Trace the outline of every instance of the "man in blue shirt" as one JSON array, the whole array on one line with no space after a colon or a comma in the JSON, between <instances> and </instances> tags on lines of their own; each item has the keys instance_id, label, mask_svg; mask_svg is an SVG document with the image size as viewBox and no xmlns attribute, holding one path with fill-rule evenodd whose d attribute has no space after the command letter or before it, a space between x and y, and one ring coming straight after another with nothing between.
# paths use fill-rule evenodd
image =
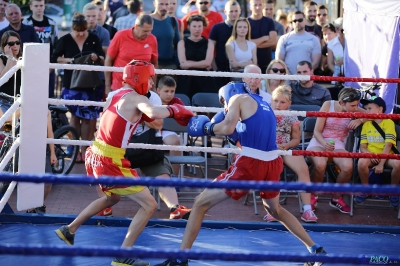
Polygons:
<instances>
[{"instance_id":1,"label":"man in blue shirt","mask_svg":"<svg viewBox=\"0 0 400 266\"><path fill-rule=\"evenodd\" d=\"M87 3L83 8L83 13L86 19L88 27L88 31L98 36L102 46L102 49L106 55L108 47L110 44L110 36L108 30L102 27L97 23L98 19L99 13L98 7L93 3ZM104 85L95 88L94 93L95 94L94 101L102 101L104 97L104 92L105 88ZM97 120L90 120L90 136L93 136L96 130L96 126ZM103 84L105 84L105 77L104 72L99 72L100 76L103 80ZM102 110L102 108L95 107L100 113Z\"/></svg>"},{"instance_id":2,"label":"man in blue shirt","mask_svg":"<svg viewBox=\"0 0 400 266\"><path fill-rule=\"evenodd\" d=\"M176 19L168 15L169 5L170 0L155 0L154 3L155 11L150 15L153 19L154 23L152 33L157 39L158 47L158 57L159 69L177 69L177 44L180 39L179 25Z\"/></svg>"},{"instance_id":3,"label":"man in blue shirt","mask_svg":"<svg viewBox=\"0 0 400 266\"><path fill-rule=\"evenodd\" d=\"M0 36L1 36L7 31L11 30L18 33L20 36L22 42L21 47L22 47L23 43L27 43L31 42L40 43L40 41L35 30L33 26L26 25L22 23L22 16L21 11L18 5L14 4L9 4L6 9L6 17L10 24L6 27L0 31Z\"/></svg>"},{"instance_id":4,"label":"man in blue shirt","mask_svg":"<svg viewBox=\"0 0 400 266\"><path fill-rule=\"evenodd\" d=\"M98 8L95 4L91 3L87 3L83 8L83 13L86 19L88 26L88 31L98 36L99 39L101 43L104 53L106 53L107 49L110 44L110 35L107 29L106 29L102 27L97 23L99 14L99 12Z\"/></svg>"},{"instance_id":5,"label":"man in blue shirt","mask_svg":"<svg viewBox=\"0 0 400 266\"><path fill-rule=\"evenodd\" d=\"M213 26L210 33L209 38L214 44L216 54L213 63L213 69L217 71L230 72L229 61L226 55L225 46L232 33L233 26L235 22L239 17L241 13L241 9L239 3L236 1L228 1L225 5L225 10L226 20ZM216 88L220 88L230 81L230 78L222 77L218 77L220 78L215 78Z\"/></svg>"},{"instance_id":6,"label":"man in blue shirt","mask_svg":"<svg viewBox=\"0 0 400 266\"><path fill-rule=\"evenodd\" d=\"M264 74L267 67L271 60L272 55L272 51L271 47L275 46L277 43L277 33L275 29L274 23L272 19L267 17L263 17L263 5L262 0L250 0L250 8L252 12L251 16L248 18L251 28L251 39L257 46L257 59L258 65L261 69Z\"/></svg>"}]
</instances>

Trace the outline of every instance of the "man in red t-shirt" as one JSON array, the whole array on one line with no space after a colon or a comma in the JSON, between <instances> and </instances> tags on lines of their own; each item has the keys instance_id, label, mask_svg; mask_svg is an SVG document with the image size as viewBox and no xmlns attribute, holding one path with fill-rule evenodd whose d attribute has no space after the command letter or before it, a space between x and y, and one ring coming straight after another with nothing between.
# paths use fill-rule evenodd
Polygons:
<instances>
[{"instance_id":1,"label":"man in red t-shirt","mask_svg":"<svg viewBox=\"0 0 400 266\"><path fill-rule=\"evenodd\" d=\"M151 34L153 27L153 20L151 16L147 15L140 15L136 20L134 27L129 29L118 31L111 42L106 54L105 66L123 67L131 61L134 60L142 60L153 64L158 69L158 49L157 40L155 36ZM118 89L122 87L122 72L105 72L105 94L107 95L110 91Z\"/></svg>"},{"instance_id":2,"label":"man in red t-shirt","mask_svg":"<svg viewBox=\"0 0 400 266\"><path fill-rule=\"evenodd\" d=\"M200 14L201 15L207 18L208 22L208 26L204 28L202 36L203 36L208 39L211 30L214 25L218 23L223 22L224 20L221 14L217 12L213 11L210 10L211 2L211 0L197 0L196 3L197 10L188 13L182 18L183 26L184 24L184 28L183 30L187 28L187 19L192 15Z\"/></svg>"}]
</instances>

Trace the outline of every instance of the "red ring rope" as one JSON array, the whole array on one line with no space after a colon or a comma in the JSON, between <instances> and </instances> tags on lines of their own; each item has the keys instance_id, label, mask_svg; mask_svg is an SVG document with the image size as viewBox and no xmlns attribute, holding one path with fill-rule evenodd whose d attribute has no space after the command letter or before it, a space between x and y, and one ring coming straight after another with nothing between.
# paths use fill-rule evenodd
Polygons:
<instances>
[{"instance_id":1,"label":"red ring rope","mask_svg":"<svg viewBox=\"0 0 400 266\"><path fill-rule=\"evenodd\" d=\"M326 117L347 118L359 118L380 119L389 119L396 120L400 119L400 114L370 114L359 112L329 112L311 111L307 111L306 114L307 117Z\"/></svg>"},{"instance_id":2,"label":"red ring rope","mask_svg":"<svg viewBox=\"0 0 400 266\"><path fill-rule=\"evenodd\" d=\"M316 151L294 150L292 150L292 155L295 156L306 156L321 157L325 157L346 158L360 158L381 159L393 159L400 160L400 154L377 154L369 153L347 152L336 152Z\"/></svg>"},{"instance_id":3,"label":"red ring rope","mask_svg":"<svg viewBox=\"0 0 400 266\"><path fill-rule=\"evenodd\" d=\"M323 76L310 76L310 80L317 81L330 81L349 82L363 82L382 83L400 83L400 78L367 78L347 77L341 77Z\"/></svg>"}]
</instances>

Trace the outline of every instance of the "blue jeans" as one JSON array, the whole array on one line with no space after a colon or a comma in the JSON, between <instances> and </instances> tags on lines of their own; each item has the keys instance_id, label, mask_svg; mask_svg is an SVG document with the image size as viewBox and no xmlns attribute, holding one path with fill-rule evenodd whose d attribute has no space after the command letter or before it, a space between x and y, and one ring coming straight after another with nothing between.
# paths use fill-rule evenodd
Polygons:
<instances>
[{"instance_id":1,"label":"blue jeans","mask_svg":"<svg viewBox=\"0 0 400 266\"><path fill-rule=\"evenodd\" d=\"M11 107L11 103L5 100L0 98L0 107L3 113L4 113Z\"/></svg>"}]
</instances>

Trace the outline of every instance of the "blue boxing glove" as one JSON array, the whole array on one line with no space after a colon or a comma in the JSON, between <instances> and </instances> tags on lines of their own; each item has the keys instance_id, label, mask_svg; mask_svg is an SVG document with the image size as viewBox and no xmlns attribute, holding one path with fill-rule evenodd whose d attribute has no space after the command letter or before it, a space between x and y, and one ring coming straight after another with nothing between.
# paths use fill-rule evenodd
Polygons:
<instances>
[{"instance_id":1,"label":"blue boxing glove","mask_svg":"<svg viewBox=\"0 0 400 266\"><path fill-rule=\"evenodd\" d=\"M233 145L235 145L235 147L238 140L239 140L239 136L237 130L235 129L233 133L231 135L227 136L228 141Z\"/></svg>"},{"instance_id":2,"label":"blue boxing glove","mask_svg":"<svg viewBox=\"0 0 400 266\"><path fill-rule=\"evenodd\" d=\"M211 120L212 123L218 123L222 122L225 118L225 112L221 111L217 113L216 113Z\"/></svg>"},{"instance_id":3,"label":"blue boxing glove","mask_svg":"<svg viewBox=\"0 0 400 266\"><path fill-rule=\"evenodd\" d=\"M203 136L207 135L211 136L215 136L214 131L213 133L213 128L215 124L211 122L210 121L208 117L204 115L199 115L191 118L187 126L188 134L191 136Z\"/></svg>"}]
</instances>

